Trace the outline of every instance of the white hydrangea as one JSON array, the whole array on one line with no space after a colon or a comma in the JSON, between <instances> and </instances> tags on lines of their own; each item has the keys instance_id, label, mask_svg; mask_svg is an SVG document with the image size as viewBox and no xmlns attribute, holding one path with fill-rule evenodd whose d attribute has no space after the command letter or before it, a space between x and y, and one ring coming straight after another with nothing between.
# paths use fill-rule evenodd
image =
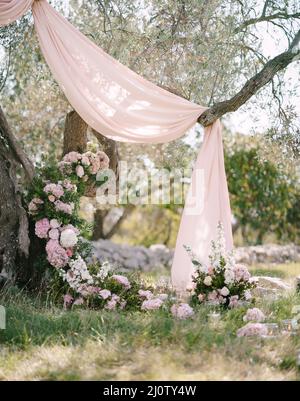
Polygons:
<instances>
[{"instance_id":1,"label":"white hydrangea","mask_svg":"<svg viewBox=\"0 0 300 401\"><path fill-rule=\"evenodd\" d=\"M65 248L71 248L75 246L77 244L78 240L76 233L71 229L65 229L65 230L61 232L60 240L60 244Z\"/></svg>"},{"instance_id":2,"label":"white hydrangea","mask_svg":"<svg viewBox=\"0 0 300 401\"><path fill-rule=\"evenodd\" d=\"M233 269L229 268L226 268L224 272L225 284L229 285L233 283L235 278L235 274Z\"/></svg>"},{"instance_id":3,"label":"white hydrangea","mask_svg":"<svg viewBox=\"0 0 300 401\"><path fill-rule=\"evenodd\" d=\"M84 284L93 285L93 279L88 270L88 268L85 262L80 255L76 259L69 262L70 269L66 272L63 271L62 275L64 280L67 281L71 288L78 290L81 285Z\"/></svg>"},{"instance_id":4,"label":"white hydrangea","mask_svg":"<svg viewBox=\"0 0 300 401\"><path fill-rule=\"evenodd\" d=\"M100 268L98 273L97 274L97 279L98 277L101 281L105 279L108 275L111 270L112 272L112 267L108 261L105 261Z\"/></svg>"}]
</instances>

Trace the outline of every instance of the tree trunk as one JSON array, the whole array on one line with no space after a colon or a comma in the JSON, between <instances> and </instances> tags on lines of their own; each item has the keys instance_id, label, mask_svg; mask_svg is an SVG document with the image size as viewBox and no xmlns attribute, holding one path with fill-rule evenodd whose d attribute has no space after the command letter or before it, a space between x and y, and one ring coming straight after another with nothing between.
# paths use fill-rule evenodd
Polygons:
<instances>
[{"instance_id":1,"label":"tree trunk","mask_svg":"<svg viewBox=\"0 0 300 401\"><path fill-rule=\"evenodd\" d=\"M66 115L64 134L63 155L64 155L72 151L75 151L81 153L85 152L87 147L87 130L88 126L84 120L78 115L76 111L71 111Z\"/></svg>"},{"instance_id":2,"label":"tree trunk","mask_svg":"<svg viewBox=\"0 0 300 401\"><path fill-rule=\"evenodd\" d=\"M28 231L28 221L27 216L22 204L21 192L18 187L16 170L20 165L21 159L25 160L25 164L28 168L27 175L33 176L33 167L31 163L19 146L8 125L7 121L1 108L0 109L0 228L0 280L13 283L28 275L29 238Z\"/></svg>"},{"instance_id":3,"label":"tree trunk","mask_svg":"<svg viewBox=\"0 0 300 401\"><path fill-rule=\"evenodd\" d=\"M110 160L109 168L115 172L116 178L116 185L118 189L118 177L119 179L118 170L118 163L119 157L117 143L114 141L105 137L96 131L92 130L93 134L95 135L99 142L103 151L107 154ZM104 221L109 212L107 209L103 210L98 208L95 212L94 217L93 233L92 237L94 241L102 238L106 239L111 237L123 219L122 217L116 222L116 226L112 227L108 234L104 234Z\"/></svg>"}]
</instances>

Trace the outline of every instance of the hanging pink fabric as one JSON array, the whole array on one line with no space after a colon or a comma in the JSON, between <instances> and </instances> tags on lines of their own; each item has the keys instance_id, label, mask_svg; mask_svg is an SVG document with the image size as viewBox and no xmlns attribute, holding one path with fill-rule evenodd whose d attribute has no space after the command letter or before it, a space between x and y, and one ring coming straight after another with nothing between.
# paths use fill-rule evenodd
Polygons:
<instances>
[{"instance_id":1,"label":"hanging pink fabric","mask_svg":"<svg viewBox=\"0 0 300 401\"><path fill-rule=\"evenodd\" d=\"M166 91L146 80L111 57L82 34L44 0L0 0L0 25L4 25L18 18L32 6L36 30L44 56L55 78L72 106L85 121L98 132L114 140L139 143L161 143L171 141L184 135L187 130L193 126L205 108ZM205 138L193 171L191 187L188 194L177 239L172 271L172 280L175 287L184 289L191 279L192 266L182 245L190 245L203 261L207 260L211 240L215 238L217 224L220 220L224 226L228 250L232 248L231 215L224 165L221 128L219 120L209 127L205 128Z\"/></svg>"}]
</instances>

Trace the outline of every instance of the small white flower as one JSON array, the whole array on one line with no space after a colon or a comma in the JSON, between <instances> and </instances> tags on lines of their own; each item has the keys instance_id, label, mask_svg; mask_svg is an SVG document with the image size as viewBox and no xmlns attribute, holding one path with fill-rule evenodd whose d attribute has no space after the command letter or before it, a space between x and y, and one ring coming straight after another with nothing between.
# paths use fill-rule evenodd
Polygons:
<instances>
[{"instance_id":1,"label":"small white flower","mask_svg":"<svg viewBox=\"0 0 300 401\"><path fill-rule=\"evenodd\" d=\"M244 293L245 300L251 300L252 296L251 291L250 290L246 290Z\"/></svg>"}]
</instances>

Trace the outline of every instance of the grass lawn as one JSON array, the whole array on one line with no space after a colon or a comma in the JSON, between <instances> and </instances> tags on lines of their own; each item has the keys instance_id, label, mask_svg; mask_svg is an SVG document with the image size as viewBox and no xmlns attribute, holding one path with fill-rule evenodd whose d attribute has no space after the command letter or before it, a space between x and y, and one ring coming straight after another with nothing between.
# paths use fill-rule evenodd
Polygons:
<instances>
[{"instance_id":1,"label":"grass lawn","mask_svg":"<svg viewBox=\"0 0 300 401\"><path fill-rule=\"evenodd\" d=\"M300 372L297 366L297 356L300 352L300 340L298 336L275 339L236 338L236 330L243 325L242 317L246 308L241 308L223 313L222 321L223 325L218 330L209 327L207 320L208 307L198 307L194 318L184 321L174 320L166 310L149 313L141 312L115 312L82 310L72 311L64 311L54 306L49 302L29 298L13 289L0 296L0 303L7 308L7 329L0 331L0 380L159 380L300 380ZM300 297L292 293L283 295L278 301L258 300L256 305L266 313L269 322L276 322L291 317L292 305L300 305ZM252 271L260 274L278 276L288 280L300 274L300 263L274 266L255 266Z\"/></svg>"}]
</instances>

